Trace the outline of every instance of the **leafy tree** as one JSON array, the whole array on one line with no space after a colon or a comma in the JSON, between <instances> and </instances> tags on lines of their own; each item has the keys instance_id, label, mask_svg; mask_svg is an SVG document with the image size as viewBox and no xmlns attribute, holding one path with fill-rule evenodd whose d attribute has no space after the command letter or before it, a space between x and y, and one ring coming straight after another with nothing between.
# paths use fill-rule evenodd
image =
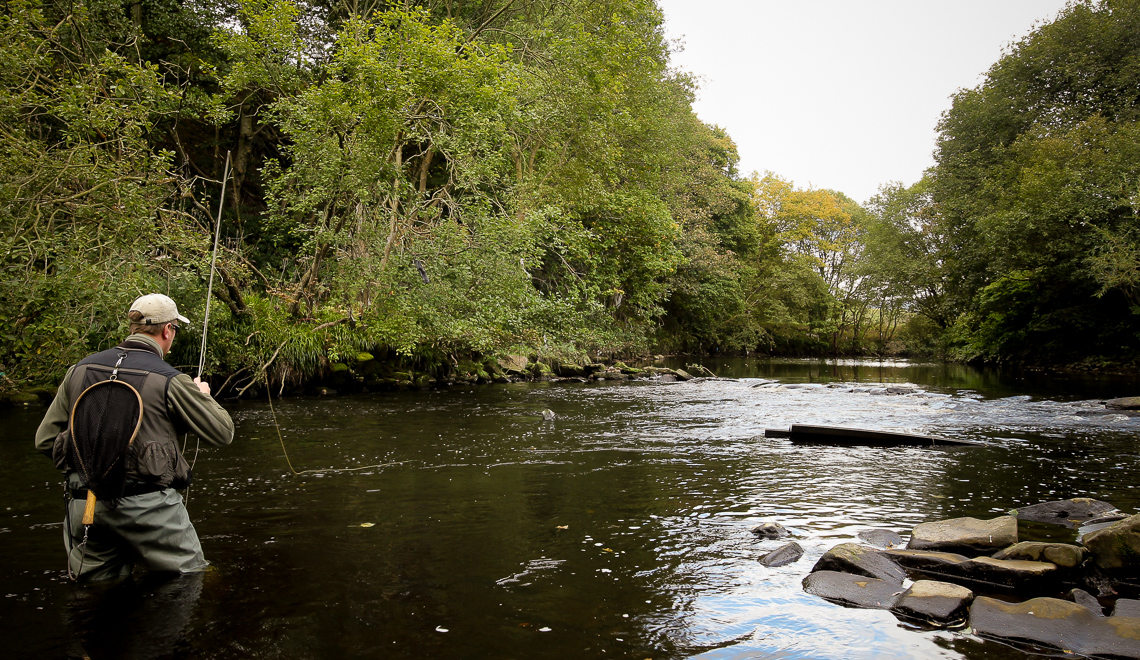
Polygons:
<instances>
[{"instance_id":1,"label":"leafy tree","mask_svg":"<svg viewBox=\"0 0 1140 660\"><path fill-rule=\"evenodd\" d=\"M1138 341L1128 303L1129 235L1137 220L1131 201L1137 193L1137 123L1140 113L1140 4L1134 0L1071 3L1052 23L1042 25L1012 47L977 88L961 91L939 125L940 139L930 189L944 241L940 252L947 309L967 311L960 323L973 354L990 358L1045 361L1073 359L1092 353L1128 356Z\"/></svg>"}]
</instances>

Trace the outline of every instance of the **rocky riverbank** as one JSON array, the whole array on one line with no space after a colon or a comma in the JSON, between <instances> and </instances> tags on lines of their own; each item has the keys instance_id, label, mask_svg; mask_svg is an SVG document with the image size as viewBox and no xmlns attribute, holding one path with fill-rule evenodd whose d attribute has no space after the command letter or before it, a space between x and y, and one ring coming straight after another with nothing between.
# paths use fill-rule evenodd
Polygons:
<instances>
[{"instance_id":1,"label":"rocky riverbank","mask_svg":"<svg viewBox=\"0 0 1140 660\"><path fill-rule=\"evenodd\" d=\"M803 580L804 591L844 606L889 610L902 621L923 627L960 629L1030 650L1046 650L1100 657L1140 658L1140 524L1140 515L1123 514L1110 504L1084 497L1019 508L994 519L963 518L926 522L913 528L909 540L883 529L859 534L860 543L843 543L829 549ZM1060 526L1073 530L1072 542L1018 541L1022 527L1036 525ZM803 551L791 542L759 558L762 564L776 566L796 560ZM753 533L766 539L787 535L778 525L771 523L754 528Z\"/></svg>"},{"instance_id":2,"label":"rocky riverbank","mask_svg":"<svg viewBox=\"0 0 1140 660\"><path fill-rule=\"evenodd\" d=\"M699 365L690 365L685 369L674 369L661 366L631 366L619 360L610 363L561 360L534 360L522 355L512 355L480 361L458 360L446 368L421 372L397 367L388 362L373 358L370 354L361 353L356 361L334 364L330 373L306 389L315 394L348 393L416 388L427 388L460 384L472 385L526 381L566 381L654 379L661 381L684 381L700 376L713 376L711 372Z\"/></svg>"}]
</instances>

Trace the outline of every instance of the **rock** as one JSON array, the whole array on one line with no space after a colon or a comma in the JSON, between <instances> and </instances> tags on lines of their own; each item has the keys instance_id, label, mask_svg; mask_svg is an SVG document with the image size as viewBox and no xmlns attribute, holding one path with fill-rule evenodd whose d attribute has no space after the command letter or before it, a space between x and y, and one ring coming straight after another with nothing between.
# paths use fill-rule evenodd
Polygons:
<instances>
[{"instance_id":1,"label":"rock","mask_svg":"<svg viewBox=\"0 0 1140 660\"><path fill-rule=\"evenodd\" d=\"M581 365L570 363L560 363L556 370L557 375L564 377L582 377L588 374L585 367Z\"/></svg>"},{"instance_id":2,"label":"rock","mask_svg":"<svg viewBox=\"0 0 1140 660\"><path fill-rule=\"evenodd\" d=\"M765 522L753 527L750 531L754 534L760 537L770 539L776 539L785 537L791 534L785 527L778 523L772 522Z\"/></svg>"},{"instance_id":3,"label":"rock","mask_svg":"<svg viewBox=\"0 0 1140 660\"><path fill-rule=\"evenodd\" d=\"M1077 588L1073 588L1066 595L1066 599L1088 608L1091 611L1098 616L1104 616L1103 608L1099 601L1091 594L1084 590Z\"/></svg>"},{"instance_id":4,"label":"rock","mask_svg":"<svg viewBox=\"0 0 1140 660\"><path fill-rule=\"evenodd\" d=\"M1003 516L989 520L983 520L967 517L919 524L914 529L910 540L907 549L974 553L983 552L987 553L1018 543L1017 519L1011 516Z\"/></svg>"},{"instance_id":5,"label":"rock","mask_svg":"<svg viewBox=\"0 0 1140 660\"><path fill-rule=\"evenodd\" d=\"M1109 570L1140 570L1140 515L1134 515L1102 529L1084 535L1082 541L1091 553L1096 564L1101 568Z\"/></svg>"},{"instance_id":6,"label":"rock","mask_svg":"<svg viewBox=\"0 0 1140 660\"><path fill-rule=\"evenodd\" d=\"M970 589L951 583L927 580L921 580L913 583L895 602L890 611L901 619L943 627L959 627L965 624L968 618L968 609L975 596Z\"/></svg>"},{"instance_id":7,"label":"rock","mask_svg":"<svg viewBox=\"0 0 1140 660\"><path fill-rule=\"evenodd\" d=\"M1112 399L1105 402L1105 407L1109 409L1118 410L1140 410L1140 396L1134 397L1125 397Z\"/></svg>"},{"instance_id":8,"label":"rock","mask_svg":"<svg viewBox=\"0 0 1140 660\"><path fill-rule=\"evenodd\" d=\"M1036 598L1020 603L1008 603L988 597L977 597L971 609L969 623L975 634L985 637L1049 647L1079 655L1140 658L1140 619L1125 617L1101 618L1082 605L1054 598Z\"/></svg>"},{"instance_id":9,"label":"rock","mask_svg":"<svg viewBox=\"0 0 1140 660\"><path fill-rule=\"evenodd\" d=\"M1140 600L1126 599L1122 598L1117 600L1112 615L1115 617L1140 617Z\"/></svg>"},{"instance_id":10,"label":"rock","mask_svg":"<svg viewBox=\"0 0 1140 660\"><path fill-rule=\"evenodd\" d=\"M818 561L811 571L836 571L876 578L899 583L905 578L905 572L882 551L853 543L844 543L831 548Z\"/></svg>"},{"instance_id":11,"label":"rock","mask_svg":"<svg viewBox=\"0 0 1140 660\"><path fill-rule=\"evenodd\" d=\"M885 550L884 555L902 567L936 577L1010 588L1033 588L1038 587L1057 577L1057 567L1053 563L1018 560L1001 560L985 557L972 559L959 554L928 551L904 550Z\"/></svg>"},{"instance_id":12,"label":"rock","mask_svg":"<svg viewBox=\"0 0 1140 660\"><path fill-rule=\"evenodd\" d=\"M686 371L681 369L674 369L674 374L678 380L685 381L692 380L693 376Z\"/></svg>"},{"instance_id":13,"label":"rock","mask_svg":"<svg viewBox=\"0 0 1140 660\"><path fill-rule=\"evenodd\" d=\"M789 564L795 562L803 555L804 551L802 547L796 542L790 542L779 548L760 557L758 561L763 565L768 567L773 568Z\"/></svg>"},{"instance_id":14,"label":"rock","mask_svg":"<svg viewBox=\"0 0 1140 660\"><path fill-rule=\"evenodd\" d=\"M586 375L597 374L606 371L606 365L599 363L592 363L585 365L584 370L585 368Z\"/></svg>"},{"instance_id":15,"label":"rock","mask_svg":"<svg viewBox=\"0 0 1140 660\"><path fill-rule=\"evenodd\" d=\"M1050 562L1062 568L1076 568L1081 564L1086 555L1086 550L1079 546L1061 543L1029 542L1021 542L995 553L992 557L1000 560L1011 559Z\"/></svg>"},{"instance_id":16,"label":"rock","mask_svg":"<svg viewBox=\"0 0 1140 660\"><path fill-rule=\"evenodd\" d=\"M553 376L553 372L550 366L540 361L535 361L529 365L528 370L533 377L540 380L545 380L549 379Z\"/></svg>"},{"instance_id":17,"label":"rock","mask_svg":"<svg viewBox=\"0 0 1140 660\"><path fill-rule=\"evenodd\" d=\"M543 409L542 414L544 421L552 421L556 418L556 414L552 410L548 409Z\"/></svg>"},{"instance_id":18,"label":"rock","mask_svg":"<svg viewBox=\"0 0 1140 660\"><path fill-rule=\"evenodd\" d=\"M835 571L815 571L808 575L802 583L805 592L845 605L871 609L890 609L897 598L904 590L900 582L885 580Z\"/></svg>"},{"instance_id":19,"label":"rock","mask_svg":"<svg viewBox=\"0 0 1140 660\"><path fill-rule=\"evenodd\" d=\"M857 538L871 545L882 548L895 548L902 547L904 543L901 537L896 533L890 530L880 529L868 529L857 532Z\"/></svg>"},{"instance_id":20,"label":"rock","mask_svg":"<svg viewBox=\"0 0 1140 660\"><path fill-rule=\"evenodd\" d=\"M1088 498L1075 498L1068 500L1054 501L1042 503L1016 509L1016 517L1020 520L1058 524L1070 527L1075 527L1104 513L1115 510L1114 506L1108 503Z\"/></svg>"}]
</instances>

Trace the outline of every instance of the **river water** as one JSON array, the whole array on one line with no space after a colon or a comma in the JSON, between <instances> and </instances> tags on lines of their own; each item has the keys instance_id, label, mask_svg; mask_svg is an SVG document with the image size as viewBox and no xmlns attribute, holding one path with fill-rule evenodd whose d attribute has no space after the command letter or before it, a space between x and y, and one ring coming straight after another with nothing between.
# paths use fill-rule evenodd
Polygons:
<instances>
[{"instance_id":1,"label":"river water","mask_svg":"<svg viewBox=\"0 0 1140 660\"><path fill-rule=\"evenodd\" d=\"M678 382L525 383L321 398L229 403L239 431L231 448L200 450L188 505L213 571L170 581L143 574L119 584L76 589L67 579L61 545L62 489L49 461L34 452L31 440L43 408L0 412L0 548L0 657L275 658L703 658L1024 658L1024 653L964 632L920 631L885 612L842 608L803 593L800 582L824 551L871 527L907 533L918 522L957 516L992 517L1019 505L1079 496L1106 500L1131 513L1140 509L1139 418L1104 411L1102 398L1140 394L1137 381L1060 381L933 364L730 360L705 362L720 378ZM793 423L830 424L933 433L985 442L982 448L852 448L801 446L762 437L764 428L786 428ZM798 562L770 570L756 560L785 541L757 540L748 529L763 521L781 522L807 552ZM1022 539L1073 538L1069 529L1022 528ZM325 470L292 476L277 434L273 412L295 470ZM908 385L910 394L884 394L878 384Z\"/></svg>"}]
</instances>

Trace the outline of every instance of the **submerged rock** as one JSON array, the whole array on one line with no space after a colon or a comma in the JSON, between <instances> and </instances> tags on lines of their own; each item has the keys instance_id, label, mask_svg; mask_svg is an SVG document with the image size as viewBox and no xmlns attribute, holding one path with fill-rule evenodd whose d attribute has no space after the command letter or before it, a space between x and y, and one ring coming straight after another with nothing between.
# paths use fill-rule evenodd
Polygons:
<instances>
[{"instance_id":1,"label":"submerged rock","mask_svg":"<svg viewBox=\"0 0 1140 660\"><path fill-rule=\"evenodd\" d=\"M1070 527L1075 527L1102 514L1116 510L1112 504L1088 498L1072 498L1074 499L1047 502L1020 508L1015 510L1017 518L1021 520L1058 524Z\"/></svg>"},{"instance_id":2,"label":"submerged rock","mask_svg":"<svg viewBox=\"0 0 1140 660\"><path fill-rule=\"evenodd\" d=\"M835 571L876 578L899 583L905 578L905 572L882 551L853 543L844 543L831 548L819 559L813 568L813 572L820 571Z\"/></svg>"},{"instance_id":3,"label":"submerged rock","mask_svg":"<svg viewBox=\"0 0 1140 660\"><path fill-rule=\"evenodd\" d=\"M975 596L971 590L959 585L939 581L921 580L915 582L899 597L891 608L892 613L903 619L943 627L959 627L964 625L968 618L968 609Z\"/></svg>"},{"instance_id":4,"label":"submerged rock","mask_svg":"<svg viewBox=\"0 0 1140 660\"><path fill-rule=\"evenodd\" d=\"M1125 397L1112 399L1105 402L1105 407L1114 410L1140 410L1140 396L1133 397Z\"/></svg>"},{"instance_id":5,"label":"submerged rock","mask_svg":"<svg viewBox=\"0 0 1140 660\"><path fill-rule=\"evenodd\" d=\"M779 548L760 557L758 561L763 565L772 568L786 565L797 561L804 553L803 549L797 542L790 542Z\"/></svg>"},{"instance_id":6,"label":"submerged rock","mask_svg":"<svg viewBox=\"0 0 1140 660\"><path fill-rule=\"evenodd\" d=\"M1099 568L1116 571L1125 570L1140 571L1140 515L1134 515L1102 529L1084 535L1082 541L1091 553L1095 562Z\"/></svg>"},{"instance_id":7,"label":"submerged rock","mask_svg":"<svg viewBox=\"0 0 1140 660\"><path fill-rule=\"evenodd\" d=\"M901 537L896 533L890 530L882 529L868 529L857 532L857 538L871 545L885 549L902 547L904 543Z\"/></svg>"},{"instance_id":8,"label":"submerged rock","mask_svg":"<svg viewBox=\"0 0 1140 660\"><path fill-rule=\"evenodd\" d=\"M1052 563L1062 568L1077 568L1085 558L1087 550L1079 546L1061 543L1031 542L1020 542L991 555L995 559L1004 560L1008 559L1017 560L1043 561Z\"/></svg>"},{"instance_id":9,"label":"submerged rock","mask_svg":"<svg viewBox=\"0 0 1140 660\"><path fill-rule=\"evenodd\" d=\"M971 609L969 623L976 634L986 637L1047 647L1082 655L1133 658L1140 658L1140 618L1124 617L1101 618L1084 606L1055 598L1036 598L1020 603L1008 603L988 597L977 597Z\"/></svg>"},{"instance_id":10,"label":"submerged rock","mask_svg":"<svg viewBox=\"0 0 1140 660\"><path fill-rule=\"evenodd\" d=\"M790 536L790 532L785 527L778 523L774 522L765 522L753 527L750 531L755 535L762 538L773 539L778 539Z\"/></svg>"},{"instance_id":11,"label":"submerged rock","mask_svg":"<svg viewBox=\"0 0 1140 660\"><path fill-rule=\"evenodd\" d=\"M936 577L1011 588L1036 588L1059 576L1056 565L1046 562L1015 560L1001 560L988 557L971 558L955 553L909 550L887 550L883 553L902 567Z\"/></svg>"},{"instance_id":12,"label":"submerged rock","mask_svg":"<svg viewBox=\"0 0 1140 660\"><path fill-rule=\"evenodd\" d=\"M834 571L815 571L808 575L802 582L805 592L845 605L871 609L890 609L900 594L905 591L900 582L880 579Z\"/></svg>"},{"instance_id":13,"label":"submerged rock","mask_svg":"<svg viewBox=\"0 0 1140 660\"><path fill-rule=\"evenodd\" d=\"M983 520L967 517L919 524L914 529L907 548L917 550L926 550L950 552L987 553L1018 543L1017 519L1011 516L1003 516L989 520Z\"/></svg>"}]
</instances>

